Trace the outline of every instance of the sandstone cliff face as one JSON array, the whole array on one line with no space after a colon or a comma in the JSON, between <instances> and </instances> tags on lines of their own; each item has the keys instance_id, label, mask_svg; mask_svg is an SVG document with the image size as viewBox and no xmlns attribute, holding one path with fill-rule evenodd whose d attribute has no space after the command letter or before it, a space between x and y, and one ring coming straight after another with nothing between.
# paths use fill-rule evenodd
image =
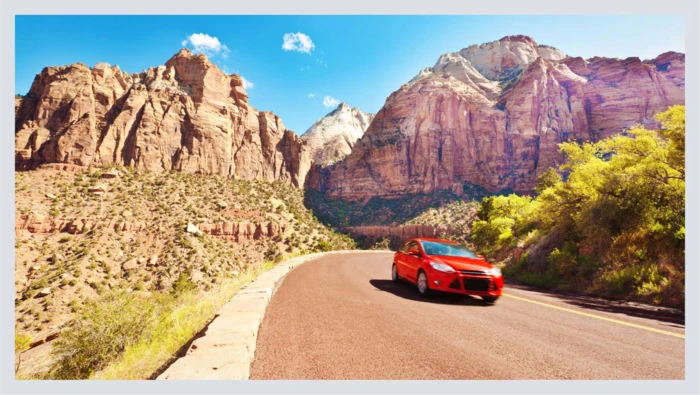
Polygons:
<instances>
[{"instance_id":1,"label":"sandstone cliff face","mask_svg":"<svg viewBox=\"0 0 700 395\"><path fill-rule=\"evenodd\" d=\"M364 113L358 108L352 108L345 103L340 103L338 107L314 123L301 137L306 143L315 163L325 167L340 160L349 154L356 143L363 135L374 117L374 114Z\"/></svg>"},{"instance_id":2,"label":"sandstone cliff face","mask_svg":"<svg viewBox=\"0 0 700 395\"><path fill-rule=\"evenodd\" d=\"M471 46L457 53L442 55L434 67L423 70L412 80L390 95L364 135L346 159L325 169L314 169L308 185L326 192L330 197L365 201L374 196L395 197L444 189L460 195L465 184L475 184L493 192L508 190L528 193L535 186L537 177L550 167L558 165L563 159L557 150L557 144L570 139L597 140L619 132L637 123L654 124L653 115L672 105L684 104L684 54L669 52L651 60L595 58L587 60L567 57L560 51L550 47L538 45L529 37L515 36L479 46Z\"/></svg>"},{"instance_id":3,"label":"sandstone cliff face","mask_svg":"<svg viewBox=\"0 0 700 395\"><path fill-rule=\"evenodd\" d=\"M15 222L15 231L17 232L25 230L35 234L51 234L61 232L72 234L86 233L99 227L126 232L145 232L149 227L144 221L127 221L123 220L97 221L86 218L65 219L37 214L16 215ZM227 221L215 223L202 223L196 227L204 233L223 238L230 241L239 242L246 240L259 240L265 238L272 238L284 232L285 228L271 221L253 223L247 221L241 222Z\"/></svg>"},{"instance_id":4,"label":"sandstone cliff face","mask_svg":"<svg viewBox=\"0 0 700 395\"><path fill-rule=\"evenodd\" d=\"M240 76L226 75L203 55L195 55L185 48L162 65L137 74L127 74L116 67L101 62L92 69L82 64L59 67L47 67L37 76L29 92L16 109L15 130L16 168L32 168L43 163L67 163L84 166L112 164L126 165L149 171L177 170L194 173L209 173L248 179L283 180L302 187L312 161L303 141L285 128L280 118L270 112L260 112L250 106Z\"/></svg>"},{"instance_id":5,"label":"sandstone cliff face","mask_svg":"<svg viewBox=\"0 0 700 395\"><path fill-rule=\"evenodd\" d=\"M522 70L539 57L548 60L561 60L567 56L561 51L549 46L539 45L530 37L519 35L505 37L500 40L480 45L472 45L460 51L460 55L471 64L485 77L491 80L500 80L518 70Z\"/></svg>"},{"instance_id":6,"label":"sandstone cliff face","mask_svg":"<svg viewBox=\"0 0 700 395\"><path fill-rule=\"evenodd\" d=\"M402 241L417 237L426 238L437 238L444 234L454 233L454 229L445 225L405 225L401 226L362 226L348 227L344 229L354 238L365 236L375 239L380 239L386 237L392 237Z\"/></svg>"},{"instance_id":7,"label":"sandstone cliff face","mask_svg":"<svg viewBox=\"0 0 700 395\"><path fill-rule=\"evenodd\" d=\"M439 238L456 233L452 227L443 225L404 225L402 226L356 226L344 228L343 231L348 233L354 239L359 243L361 247L370 248L376 243L381 242L388 238L388 247L393 250L398 250L406 240L417 237L428 238Z\"/></svg>"}]
</instances>

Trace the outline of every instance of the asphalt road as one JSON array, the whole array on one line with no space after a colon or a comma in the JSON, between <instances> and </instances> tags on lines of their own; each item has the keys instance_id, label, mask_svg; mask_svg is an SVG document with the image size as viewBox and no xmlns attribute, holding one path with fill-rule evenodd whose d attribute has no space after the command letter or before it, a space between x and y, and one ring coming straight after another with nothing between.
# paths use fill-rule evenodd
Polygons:
<instances>
[{"instance_id":1,"label":"asphalt road","mask_svg":"<svg viewBox=\"0 0 700 395\"><path fill-rule=\"evenodd\" d=\"M626 307L595 298L555 294L507 284L502 297L493 305L484 305L479 298L443 296L422 299L411 284L393 284L390 279L391 254L361 253L328 256L304 264L290 272L274 294L259 332L251 379L472 379L491 380L514 379L684 379L684 317L648 309Z\"/></svg>"}]
</instances>

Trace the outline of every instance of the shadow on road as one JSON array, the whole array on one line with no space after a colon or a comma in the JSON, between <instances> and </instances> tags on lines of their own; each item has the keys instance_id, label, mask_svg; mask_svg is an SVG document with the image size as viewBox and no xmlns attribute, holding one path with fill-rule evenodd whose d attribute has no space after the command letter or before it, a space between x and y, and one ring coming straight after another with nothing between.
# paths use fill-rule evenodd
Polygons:
<instances>
[{"instance_id":1,"label":"shadow on road","mask_svg":"<svg viewBox=\"0 0 700 395\"><path fill-rule=\"evenodd\" d=\"M486 303L478 297L473 297L466 295L460 295L448 293L437 293L433 292L429 297L424 297L419 294L414 285L404 282L396 283L390 280L371 279L369 282L379 291L387 292L406 299L422 302L439 304L456 305L477 306L486 307L494 305Z\"/></svg>"},{"instance_id":2,"label":"shadow on road","mask_svg":"<svg viewBox=\"0 0 700 395\"><path fill-rule=\"evenodd\" d=\"M507 288L515 289L532 292L536 292L559 299L562 302L578 307L586 309L609 313L622 314L633 317L660 321L667 323L667 326L678 328L685 328L685 319L684 315L677 314L670 311L655 308L651 306L646 307L640 306L627 305L622 302L616 302L594 297L569 293L549 291L529 286L518 284L506 283Z\"/></svg>"}]
</instances>

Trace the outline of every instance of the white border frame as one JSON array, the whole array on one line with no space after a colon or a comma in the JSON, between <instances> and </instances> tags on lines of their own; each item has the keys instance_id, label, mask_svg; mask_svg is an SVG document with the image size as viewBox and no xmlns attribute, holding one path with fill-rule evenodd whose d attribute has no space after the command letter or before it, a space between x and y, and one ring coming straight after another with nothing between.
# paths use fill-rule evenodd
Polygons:
<instances>
[{"instance_id":1,"label":"white border frame","mask_svg":"<svg viewBox=\"0 0 700 395\"><path fill-rule=\"evenodd\" d=\"M138 0L122 0L113 2L32 0L24 1L3 0L0 5L1 73L0 118L1 126L0 145L6 152L1 156L0 176L5 187L0 195L0 210L3 220L0 242L6 258L0 268L0 312L0 388L2 393L112 394L159 393L185 394L190 393L297 393L301 394L334 393L525 393L529 394L572 393L619 393L642 394L700 393L698 355L698 298L700 250L699 209L687 203L698 201L700 156L691 154L700 150L700 136L698 132L698 71L700 67L698 60L698 26L700 5L697 0L588 0L584 2L570 2L562 0L501 0L497 2L444 0L438 2L421 0L396 0L379 2L375 0L356 0L345 2L310 0L268 0L248 2L200 1L173 0L163 3ZM60 381L18 381L14 379L14 283L14 142L9 130L14 130L14 30L15 15L39 15L94 14L208 15L243 14L381 14L385 15L428 14L502 15L506 14L549 15L573 15L678 14L685 15L686 42L686 116L687 163L686 218L686 279L686 379L682 381L466 381L197 381L158 382L154 381Z\"/></svg>"}]
</instances>

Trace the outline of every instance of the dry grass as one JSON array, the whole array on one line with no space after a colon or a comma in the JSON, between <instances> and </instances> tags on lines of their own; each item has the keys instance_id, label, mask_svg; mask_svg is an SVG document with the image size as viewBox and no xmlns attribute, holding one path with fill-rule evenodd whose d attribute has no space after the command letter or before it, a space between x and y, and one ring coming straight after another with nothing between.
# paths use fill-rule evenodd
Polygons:
<instances>
[{"instance_id":1,"label":"dry grass","mask_svg":"<svg viewBox=\"0 0 700 395\"><path fill-rule=\"evenodd\" d=\"M150 293L157 296L171 294L178 279L185 277L195 283L192 303L208 303L204 295L247 281L245 277L261 262L270 261L277 262L285 255L318 251L329 246L334 249L353 248L352 241L323 226L304 205L302 190L281 182L235 180L214 175L195 175L176 172L151 173L118 167L123 176L116 179L104 179L101 174L109 168L98 168L79 173L45 169L15 173L16 215L37 214L64 220L83 218L98 224L93 230L70 234L65 233L37 234L26 231L16 232L15 257L15 333L36 340L63 329L89 301L120 291ZM184 231L188 222L201 223L234 222L275 223L284 231L276 236L235 242L209 235L195 236ZM107 224L125 222L146 224L145 230L137 232L115 230ZM110 184L110 191L101 196L88 192L89 187L102 183ZM122 265L131 258L142 259L135 270L125 270ZM158 257L156 266L143 263L154 255ZM40 297L39 291L50 288L50 295ZM177 305L184 309L179 314L189 314L183 305ZM194 320L194 328L201 321Z\"/></svg>"},{"instance_id":2,"label":"dry grass","mask_svg":"<svg viewBox=\"0 0 700 395\"><path fill-rule=\"evenodd\" d=\"M193 338L204 326L213 319L216 312L242 287L253 280L261 273L272 266L270 262L263 265L256 266L250 271L235 279L228 280L215 289L205 293L189 292L181 297L172 310L165 313L159 318L159 324L154 328L153 333L143 337L134 344L126 348L120 358L103 370L91 376L90 379L101 379L138 380L149 379L162 366L171 360L177 351Z\"/></svg>"}]
</instances>

